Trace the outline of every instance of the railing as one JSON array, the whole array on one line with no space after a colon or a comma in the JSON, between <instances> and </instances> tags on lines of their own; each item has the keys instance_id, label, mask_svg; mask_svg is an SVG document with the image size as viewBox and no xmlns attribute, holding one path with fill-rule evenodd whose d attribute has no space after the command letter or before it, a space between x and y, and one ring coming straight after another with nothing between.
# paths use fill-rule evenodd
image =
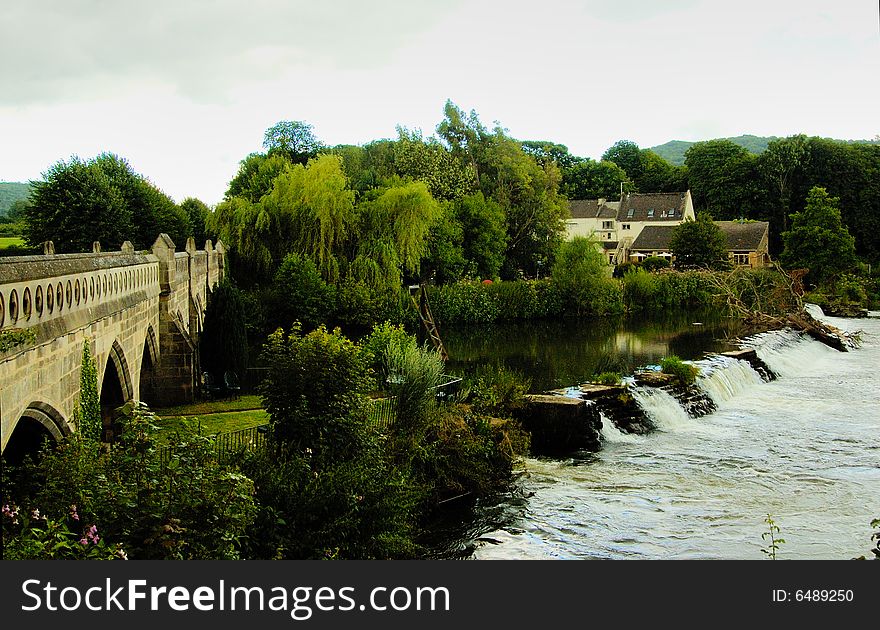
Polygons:
<instances>
[{"instance_id":1,"label":"railing","mask_svg":"<svg viewBox=\"0 0 880 630\"><path fill-rule=\"evenodd\" d=\"M371 427L381 431L388 429L394 421L396 412L395 404L397 399L392 395L391 397L371 400L368 404L368 417ZM449 401L461 388L462 378L448 375L442 375L443 382L434 388L435 392L435 399L438 403Z\"/></svg>"},{"instance_id":2,"label":"railing","mask_svg":"<svg viewBox=\"0 0 880 630\"><path fill-rule=\"evenodd\" d=\"M229 454L237 452L243 449L254 451L265 445L269 431L269 424L257 426L230 432L220 433L207 437L213 437L213 444L218 461L222 462ZM173 451L173 446L163 446L158 449L160 461L164 467L170 462Z\"/></svg>"}]
</instances>

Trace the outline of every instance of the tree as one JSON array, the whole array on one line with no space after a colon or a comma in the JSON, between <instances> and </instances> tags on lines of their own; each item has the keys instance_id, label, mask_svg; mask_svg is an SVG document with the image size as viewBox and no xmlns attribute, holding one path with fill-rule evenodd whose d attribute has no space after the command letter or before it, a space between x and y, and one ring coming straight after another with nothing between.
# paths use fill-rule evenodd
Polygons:
<instances>
[{"instance_id":1,"label":"tree","mask_svg":"<svg viewBox=\"0 0 880 630\"><path fill-rule=\"evenodd\" d=\"M314 158L323 147L322 143L314 136L312 125L301 121L288 121L284 120L277 123L265 131L263 146L270 156L277 154L283 156L295 164L306 164L310 159Z\"/></svg>"},{"instance_id":2,"label":"tree","mask_svg":"<svg viewBox=\"0 0 880 630\"><path fill-rule=\"evenodd\" d=\"M560 169L565 170L570 168L583 161L583 159L570 154L568 148L564 145L555 143L548 141L521 141L521 146L524 152L534 157L539 164L543 165L549 162L555 162Z\"/></svg>"},{"instance_id":3,"label":"tree","mask_svg":"<svg viewBox=\"0 0 880 630\"><path fill-rule=\"evenodd\" d=\"M611 278L612 270L596 243L584 237L576 237L560 245L552 270L552 280L564 298L569 308L579 315L602 315L621 312L623 308L620 284Z\"/></svg>"},{"instance_id":4,"label":"tree","mask_svg":"<svg viewBox=\"0 0 880 630\"><path fill-rule=\"evenodd\" d=\"M205 313L204 326L199 339L199 349L201 368L220 378L228 371L233 371L242 376L248 364L248 347L246 333L246 317L242 293L226 280L214 289L209 298Z\"/></svg>"},{"instance_id":5,"label":"tree","mask_svg":"<svg viewBox=\"0 0 880 630\"><path fill-rule=\"evenodd\" d=\"M830 197L825 189L820 187L813 187L807 197L805 210L792 214L791 230L783 234L784 248L780 260L788 269L809 268L808 281L819 284L826 281L841 273L851 269L856 265L855 241L843 223L838 205L839 199L835 197Z\"/></svg>"},{"instance_id":6,"label":"tree","mask_svg":"<svg viewBox=\"0 0 880 630\"><path fill-rule=\"evenodd\" d=\"M399 138L394 145L394 168L400 176L425 182L433 198L440 200L450 200L462 197L475 189L477 183L475 174L472 168L455 159L449 151L435 139L425 142L419 133L398 127Z\"/></svg>"},{"instance_id":7,"label":"tree","mask_svg":"<svg viewBox=\"0 0 880 630\"><path fill-rule=\"evenodd\" d=\"M707 213L698 213L696 221L688 220L673 228L670 243L670 247L675 258L676 267L697 267L713 269L726 269L730 267L725 235L713 221L711 215Z\"/></svg>"},{"instance_id":8,"label":"tree","mask_svg":"<svg viewBox=\"0 0 880 630\"><path fill-rule=\"evenodd\" d=\"M438 284L446 284L455 282L461 279L465 271L467 264L463 252L463 230L460 222L456 219L454 206L448 202L441 205L441 215L431 228L427 239L428 245L427 251L422 261L421 277L431 279Z\"/></svg>"},{"instance_id":9,"label":"tree","mask_svg":"<svg viewBox=\"0 0 880 630\"><path fill-rule=\"evenodd\" d=\"M286 255L274 278L271 291L272 308L269 315L278 326L289 328L295 321L299 321L308 330L314 329L322 322L326 321L333 309L334 297L334 286L325 282L313 261L296 253Z\"/></svg>"},{"instance_id":10,"label":"tree","mask_svg":"<svg viewBox=\"0 0 880 630\"><path fill-rule=\"evenodd\" d=\"M635 142L628 140L620 140L606 150L601 159L604 161L609 161L614 163L624 170L629 178L634 182L640 180L642 173L642 164L641 151L639 147Z\"/></svg>"},{"instance_id":11,"label":"tree","mask_svg":"<svg viewBox=\"0 0 880 630\"><path fill-rule=\"evenodd\" d=\"M695 143L685 152L685 163L688 170L688 181L696 207L710 212L721 219L729 220L754 216L757 209L757 182L759 178L756 171L757 158L747 150L729 140L723 139Z\"/></svg>"},{"instance_id":12,"label":"tree","mask_svg":"<svg viewBox=\"0 0 880 630\"><path fill-rule=\"evenodd\" d=\"M133 216L121 192L96 162L86 162L75 156L69 162L59 161L43 174L43 181L32 182L31 204L25 211L26 224L24 237L31 247L39 246L43 241L53 240L57 253L90 251L93 241L101 241L105 246L118 248L124 240L131 239Z\"/></svg>"},{"instance_id":13,"label":"tree","mask_svg":"<svg viewBox=\"0 0 880 630\"><path fill-rule=\"evenodd\" d=\"M230 182L225 198L229 200L236 197L242 198L252 203L258 203L264 195L268 194L272 189L275 178L290 168L290 162L282 155L274 155L268 156L258 153L252 153L241 161L238 173Z\"/></svg>"},{"instance_id":14,"label":"tree","mask_svg":"<svg viewBox=\"0 0 880 630\"><path fill-rule=\"evenodd\" d=\"M181 209L185 212L189 220L191 233L197 246L202 247L206 241L206 224L211 211L205 203L196 198L190 197L184 200L180 205Z\"/></svg>"},{"instance_id":15,"label":"tree","mask_svg":"<svg viewBox=\"0 0 880 630\"><path fill-rule=\"evenodd\" d=\"M633 190L633 185L623 168L613 162L604 160L599 162L587 159L574 164L570 167L563 170L561 192L569 199L595 199L602 198L610 200L618 200L622 191L629 191Z\"/></svg>"},{"instance_id":16,"label":"tree","mask_svg":"<svg viewBox=\"0 0 880 630\"><path fill-rule=\"evenodd\" d=\"M781 219L777 226L779 233L788 231L788 223L791 210L791 201L798 177L809 160L807 138L803 135L798 135L772 141L758 159L758 169L773 190L776 201L777 212Z\"/></svg>"},{"instance_id":17,"label":"tree","mask_svg":"<svg viewBox=\"0 0 880 630\"><path fill-rule=\"evenodd\" d=\"M462 198L454 203L455 216L462 229L462 253L469 266L471 274L476 277L493 279L498 277L503 264L507 241L504 211L499 204L490 199L486 199L481 191Z\"/></svg>"},{"instance_id":18,"label":"tree","mask_svg":"<svg viewBox=\"0 0 880 630\"><path fill-rule=\"evenodd\" d=\"M26 212L27 224L26 237L33 247L46 240L53 240L57 252L89 251L94 240L101 241L105 247L118 248L124 240L131 240L137 249L146 249L152 245L159 233L167 233L178 246L182 246L191 232L188 215L166 195L141 175L137 174L125 159L113 154L104 153L87 162L75 156L69 162L59 161L44 174L44 181L33 183L31 205Z\"/></svg>"}]
</instances>

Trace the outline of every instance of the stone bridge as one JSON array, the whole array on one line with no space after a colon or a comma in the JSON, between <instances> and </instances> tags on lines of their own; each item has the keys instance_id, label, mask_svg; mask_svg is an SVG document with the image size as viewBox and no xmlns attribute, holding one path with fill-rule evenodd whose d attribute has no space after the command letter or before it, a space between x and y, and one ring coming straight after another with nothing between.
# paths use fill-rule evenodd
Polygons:
<instances>
[{"instance_id":1,"label":"stone bridge","mask_svg":"<svg viewBox=\"0 0 880 630\"><path fill-rule=\"evenodd\" d=\"M105 430L110 429L113 409L129 400L141 400L155 407L191 401L197 384L197 343L210 290L224 277L225 251L221 241L214 248L209 240L200 251L190 237L181 253L167 235L161 234L149 251L136 252L128 241L116 252L101 252L100 244L95 242L92 253L55 255L51 242L45 245L45 255L0 258L0 330L27 329L35 334L35 340L0 352L0 414L3 455L30 451L47 435L57 439L76 430L73 413L78 401L83 344L88 343L97 366L99 394Z\"/></svg>"}]
</instances>

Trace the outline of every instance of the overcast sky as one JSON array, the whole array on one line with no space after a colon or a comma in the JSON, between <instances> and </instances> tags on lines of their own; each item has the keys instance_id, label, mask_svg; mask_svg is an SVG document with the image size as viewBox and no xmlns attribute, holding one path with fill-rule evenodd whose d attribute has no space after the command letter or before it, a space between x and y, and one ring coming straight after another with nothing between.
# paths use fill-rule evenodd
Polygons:
<instances>
[{"instance_id":1,"label":"overcast sky","mask_svg":"<svg viewBox=\"0 0 880 630\"><path fill-rule=\"evenodd\" d=\"M515 138L559 141L577 155L596 158L616 140L627 138L646 148L672 139L697 140L743 134L787 136L796 133L848 139L874 138L880 131L880 42L877 0L504 0L185 0L2 0L0 15L0 181L36 180L53 162L75 155L88 159L105 150L119 154L177 201L193 195L210 204L220 201L242 158L261 149L264 130L279 120L306 120L325 144L358 144L395 135L396 124L432 135L448 98L465 110L474 109L488 127L498 120Z\"/></svg>"}]
</instances>

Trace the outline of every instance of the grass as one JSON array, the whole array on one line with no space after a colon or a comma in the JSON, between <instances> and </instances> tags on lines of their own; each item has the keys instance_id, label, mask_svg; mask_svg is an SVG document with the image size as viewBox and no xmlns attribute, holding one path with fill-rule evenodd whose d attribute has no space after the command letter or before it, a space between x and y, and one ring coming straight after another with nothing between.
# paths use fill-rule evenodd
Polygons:
<instances>
[{"instance_id":1,"label":"grass","mask_svg":"<svg viewBox=\"0 0 880 630\"><path fill-rule=\"evenodd\" d=\"M172 416L191 416L213 414L236 411L263 409L261 397L257 395L244 395L237 399L227 399L212 401L206 401L173 407L155 409L154 413L161 417Z\"/></svg>"},{"instance_id":2,"label":"grass","mask_svg":"<svg viewBox=\"0 0 880 630\"><path fill-rule=\"evenodd\" d=\"M25 243L24 239L20 237L0 237L0 249L4 249L9 247L16 246L23 247Z\"/></svg>"},{"instance_id":3,"label":"grass","mask_svg":"<svg viewBox=\"0 0 880 630\"><path fill-rule=\"evenodd\" d=\"M199 432L204 435L232 432L265 424L270 420L268 414L262 407L261 397L255 395L246 395L237 400L227 400L207 401L167 408L156 409L155 413L159 416L160 440L175 432Z\"/></svg>"},{"instance_id":4,"label":"grass","mask_svg":"<svg viewBox=\"0 0 880 630\"><path fill-rule=\"evenodd\" d=\"M175 416L159 417L159 424L160 430L158 436L161 441L176 432L184 433L193 432L198 432L203 435L209 435L232 432L265 424L269 421L269 414L263 409L239 411L200 415Z\"/></svg>"}]
</instances>

